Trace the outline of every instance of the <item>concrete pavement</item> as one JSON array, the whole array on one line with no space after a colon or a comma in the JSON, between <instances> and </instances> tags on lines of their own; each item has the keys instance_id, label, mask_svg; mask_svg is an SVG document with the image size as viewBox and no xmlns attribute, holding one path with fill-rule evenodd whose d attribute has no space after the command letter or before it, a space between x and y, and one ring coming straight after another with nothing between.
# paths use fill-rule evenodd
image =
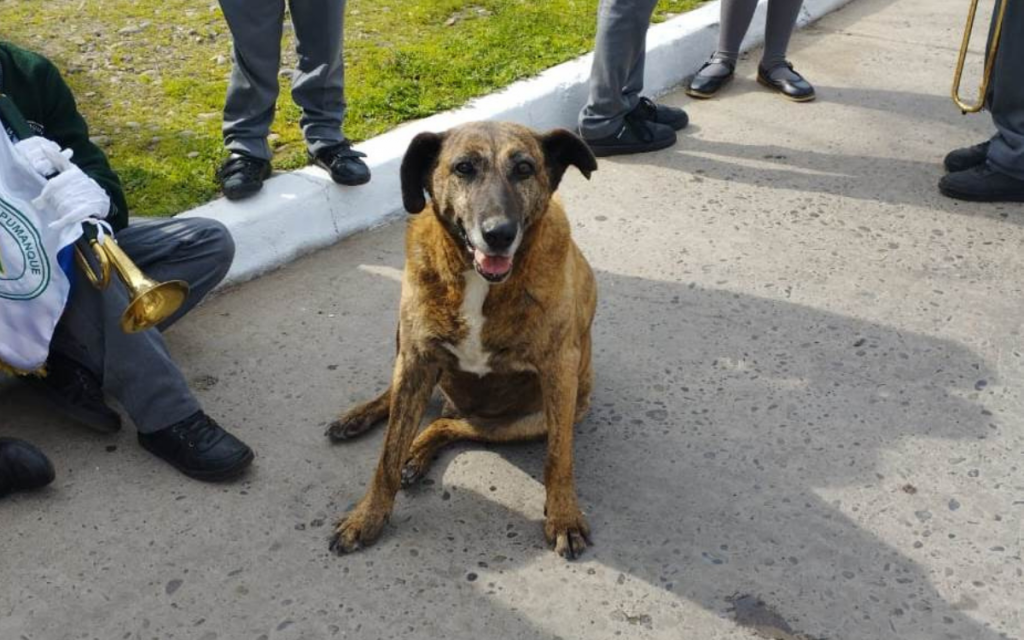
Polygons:
<instances>
[{"instance_id":1,"label":"concrete pavement","mask_svg":"<svg viewBox=\"0 0 1024 640\"><path fill-rule=\"evenodd\" d=\"M376 547L341 559L326 552L330 521L361 495L378 455L382 431L348 445L330 448L320 434L337 412L379 390L389 375L402 259L401 224L356 237L212 300L170 332L170 343L210 412L259 450L255 471L242 483L214 487L189 481L136 447L131 429L111 438L92 435L60 421L19 385L0 388L2 433L34 440L51 454L59 473L55 484L43 493L0 501L0 639L572 638L917 640L1022 638L1024 479L1023 206L956 204L935 191L943 153L989 135L988 117L962 118L946 96L964 6L923 0L860 0L795 36L791 58L819 88L819 102L797 106L768 93L753 81L755 56L740 65L741 76L719 99L694 104L678 92L667 101L688 107L694 123L675 148L660 153L602 162L591 183L569 174L562 191L578 242L597 271L601 300L595 330L595 408L579 430L576 472L597 545L580 561L566 564L543 546L543 446L457 446L443 453L423 485L400 497L392 523Z\"/></svg>"}]
</instances>

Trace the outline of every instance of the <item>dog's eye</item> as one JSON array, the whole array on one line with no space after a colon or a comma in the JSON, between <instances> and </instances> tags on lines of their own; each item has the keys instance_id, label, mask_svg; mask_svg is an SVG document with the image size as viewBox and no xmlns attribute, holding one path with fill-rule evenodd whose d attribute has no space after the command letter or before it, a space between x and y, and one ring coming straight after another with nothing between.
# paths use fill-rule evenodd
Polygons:
<instances>
[{"instance_id":1,"label":"dog's eye","mask_svg":"<svg viewBox=\"0 0 1024 640\"><path fill-rule=\"evenodd\" d=\"M530 162L524 161L520 161L515 165L514 170L516 176L522 178L528 177L533 175L535 171L534 166Z\"/></svg>"},{"instance_id":2,"label":"dog's eye","mask_svg":"<svg viewBox=\"0 0 1024 640\"><path fill-rule=\"evenodd\" d=\"M459 174L465 176L469 176L475 174L475 169L472 163L467 161L463 161L455 165L455 171Z\"/></svg>"}]
</instances>

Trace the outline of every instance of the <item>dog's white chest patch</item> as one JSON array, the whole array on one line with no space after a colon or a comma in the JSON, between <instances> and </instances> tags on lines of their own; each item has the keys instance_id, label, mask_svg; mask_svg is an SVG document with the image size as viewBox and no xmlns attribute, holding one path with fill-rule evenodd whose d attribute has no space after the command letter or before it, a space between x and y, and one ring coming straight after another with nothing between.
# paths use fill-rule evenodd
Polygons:
<instances>
[{"instance_id":1,"label":"dog's white chest patch","mask_svg":"<svg viewBox=\"0 0 1024 640\"><path fill-rule=\"evenodd\" d=\"M482 377L491 372L489 361L490 354L483 349L481 335L485 320L483 313L483 307L490 285L473 271L468 271L463 274L465 285L464 298L460 308L460 314L468 329L466 337L457 345L445 344L446 348L458 358L459 369Z\"/></svg>"}]
</instances>

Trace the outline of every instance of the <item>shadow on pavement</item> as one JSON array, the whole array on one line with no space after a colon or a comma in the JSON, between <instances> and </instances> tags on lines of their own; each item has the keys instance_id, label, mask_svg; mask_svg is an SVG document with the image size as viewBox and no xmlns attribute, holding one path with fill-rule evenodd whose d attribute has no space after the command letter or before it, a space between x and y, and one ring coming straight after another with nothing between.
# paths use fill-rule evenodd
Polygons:
<instances>
[{"instance_id":1,"label":"shadow on pavement","mask_svg":"<svg viewBox=\"0 0 1024 640\"><path fill-rule=\"evenodd\" d=\"M582 504L590 519L596 544L585 557L726 616L731 596L748 593L767 600L793 627L814 638L994 640L1007 637L965 613L978 605L968 597L948 603L935 589L931 572L847 515L880 507L828 499L830 487L885 487L893 503L879 511L901 510L908 525L927 549L931 514L920 512L902 479L880 473L880 457L897 454L903 440L977 440L998 435L983 406L970 399L976 383L992 376L977 356L955 344L788 303L601 272L598 279L602 300L595 329L596 384L592 413L578 429L577 470ZM408 544L413 526L425 537L502 517L530 543L524 565L550 552L543 548L541 522L494 504L494 496L462 491L450 503L432 500L386 532L382 546L397 538ZM487 446L537 480L543 475L543 445ZM460 452L481 447L462 444L443 452L428 476L437 484ZM401 500L409 505L427 497L416 488ZM506 540L497 539L491 551L513 555ZM660 612L648 611L656 628Z\"/></svg>"}]
</instances>

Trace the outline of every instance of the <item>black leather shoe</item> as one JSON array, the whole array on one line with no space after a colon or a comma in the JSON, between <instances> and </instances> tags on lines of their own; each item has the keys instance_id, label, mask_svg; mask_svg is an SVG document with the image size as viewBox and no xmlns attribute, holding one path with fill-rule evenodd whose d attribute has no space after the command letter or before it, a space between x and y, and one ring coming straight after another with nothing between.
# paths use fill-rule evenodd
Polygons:
<instances>
[{"instance_id":1,"label":"black leather shoe","mask_svg":"<svg viewBox=\"0 0 1024 640\"><path fill-rule=\"evenodd\" d=\"M991 168L986 162L972 168L957 172L947 174L939 181L939 190L945 196L961 200L981 202L1024 202L1024 180L1019 180Z\"/></svg>"},{"instance_id":2,"label":"black leather shoe","mask_svg":"<svg viewBox=\"0 0 1024 640\"><path fill-rule=\"evenodd\" d=\"M315 154L309 153L310 160L315 165L324 169L330 174L333 181L346 186L355 186L368 183L371 178L370 170L362 160L367 154L352 149L350 142L346 141L320 151Z\"/></svg>"},{"instance_id":3,"label":"black leather shoe","mask_svg":"<svg viewBox=\"0 0 1024 640\"><path fill-rule=\"evenodd\" d=\"M735 62L728 60L717 58L713 58L704 64L691 81L687 87L686 94L692 97L703 99L711 98L734 77L735 69ZM729 74L722 76L700 75L702 71L709 66L716 63L726 65L729 70Z\"/></svg>"},{"instance_id":4,"label":"black leather shoe","mask_svg":"<svg viewBox=\"0 0 1024 640\"><path fill-rule=\"evenodd\" d=\"M70 419L100 433L115 433L121 428L121 417L106 404L100 381L96 375L76 361L56 353L51 353L46 366L47 373L45 377L28 376L23 379L46 398L56 410Z\"/></svg>"},{"instance_id":5,"label":"black leather shoe","mask_svg":"<svg viewBox=\"0 0 1024 640\"><path fill-rule=\"evenodd\" d=\"M252 196L261 190L264 180L270 177L272 170L271 163L267 160L233 152L217 171L217 179L225 196L230 200L236 200Z\"/></svg>"},{"instance_id":6,"label":"black leather shoe","mask_svg":"<svg viewBox=\"0 0 1024 640\"><path fill-rule=\"evenodd\" d=\"M676 143L677 137L675 131L669 126L648 121L635 117L627 116L623 125L617 133L598 139L584 139L595 156L600 157L647 152L663 149L671 146Z\"/></svg>"},{"instance_id":7,"label":"black leather shoe","mask_svg":"<svg viewBox=\"0 0 1024 640\"><path fill-rule=\"evenodd\" d=\"M169 427L151 434L138 433L138 441L142 447L169 463L187 476L204 481L221 481L237 477L251 464L255 456L249 447L227 432L203 412L198 412L189 418Z\"/></svg>"},{"instance_id":8,"label":"black leather shoe","mask_svg":"<svg viewBox=\"0 0 1024 640\"><path fill-rule=\"evenodd\" d=\"M954 150L947 154L944 160L944 166L947 172L953 173L963 171L980 165L986 162L990 141L985 142L968 147Z\"/></svg>"},{"instance_id":9,"label":"black leather shoe","mask_svg":"<svg viewBox=\"0 0 1024 640\"><path fill-rule=\"evenodd\" d=\"M770 77L770 70L759 65L757 79L759 83L780 93L785 97L796 102L807 102L815 99L815 91L812 85L798 73L794 69L792 63L786 62L785 65L798 77L794 79L787 79L775 80Z\"/></svg>"},{"instance_id":10,"label":"black leather shoe","mask_svg":"<svg viewBox=\"0 0 1024 640\"><path fill-rule=\"evenodd\" d=\"M633 117L647 121L668 126L677 131L686 127L689 120L688 115L683 109L657 103L643 96L637 106L631 113Z\"/></svg>"},{"instance_id":11,"label":"black leather shoe","mask_svg":"<svg viewBox=\"0 0 1024 640\"><path fill-rule=\"evenodd\" d=\"M20 440L8 438L0 438L0 497L14 492L35 490L50 484L55 478L54 468L48 459L39 449L27 442Z\"/></svg>"}]
</instances>

